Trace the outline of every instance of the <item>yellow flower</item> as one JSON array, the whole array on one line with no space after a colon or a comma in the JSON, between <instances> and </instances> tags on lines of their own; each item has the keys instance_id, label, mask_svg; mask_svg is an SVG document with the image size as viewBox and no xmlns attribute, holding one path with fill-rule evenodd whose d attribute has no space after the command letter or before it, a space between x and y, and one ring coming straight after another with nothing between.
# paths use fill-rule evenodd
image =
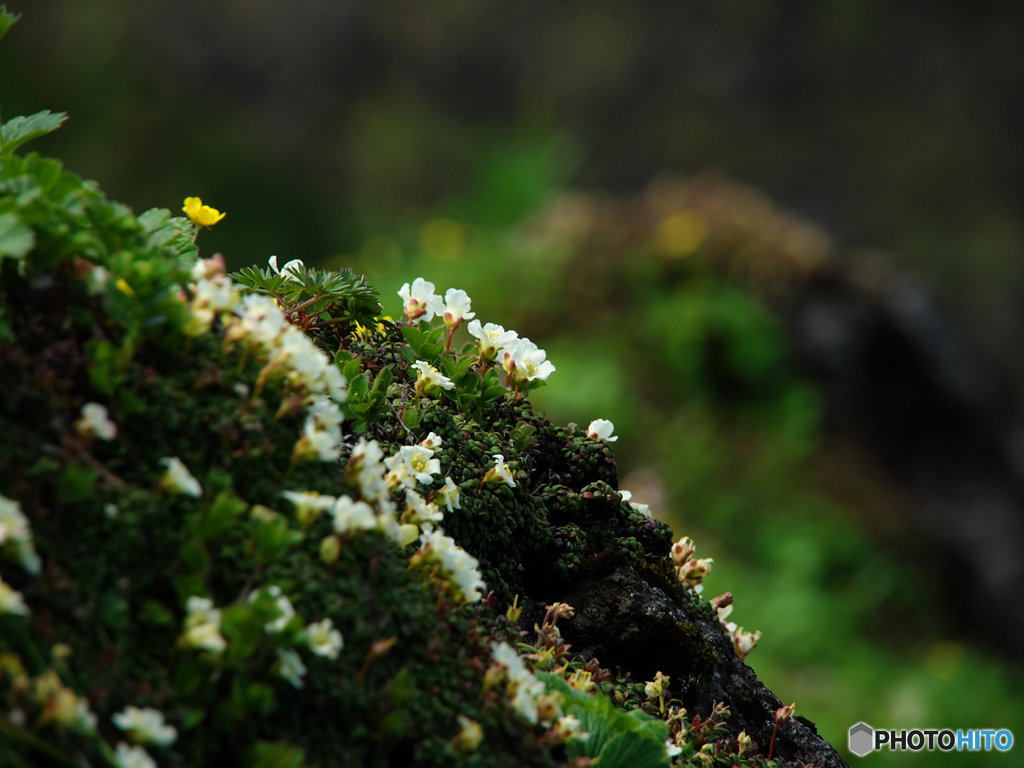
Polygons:
<instances>
[{"instance_id":1,"label":"yellow flower","mask_svg":"<svg viewBox=\"0 0 1024 768\"><path fill-rule=\"evenodd\" d=\"M184 202L183 210L196 226L204 227L211 227L222 219L227 215L207 205L203 205L200 197L187 197Z\"/></svg>"}]
</instances>

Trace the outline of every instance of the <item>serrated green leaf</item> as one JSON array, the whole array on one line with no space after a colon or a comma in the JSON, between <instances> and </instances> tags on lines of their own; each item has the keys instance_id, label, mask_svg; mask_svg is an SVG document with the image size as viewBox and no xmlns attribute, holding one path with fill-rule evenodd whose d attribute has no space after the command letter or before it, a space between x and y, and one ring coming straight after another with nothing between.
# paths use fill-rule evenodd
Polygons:
<instances>
[{"instance_id":1,"label":"serrated green leaf","mask_svg":"<svg viewBox=\"0 0 1024 768\"><path fill-rule=\"evenodd\" d=\"M598 764L604 768L666 768L670 765L664 742L641 735L637 730L618 734L608 741L600 752Z\"/></svg>"},{"instance_id":2,"label":"serrated green leaf","mask_svg":"<svg viewBox=\"0 0 1024 768\"><path fill-rule=\"evenodd\" d=\"M13 14L7 11L5 6L0 6L0 40L7 32L20 18L21 14Z\"/></svg>"},{"instance_id":3,"label":"serrated green leaf","mask_svg":"<svg viewBox=\"0 0 1024 768\"><path fill-rule=\"evenodd\" d=\"M49 109L32 115L15 117L0 127L0 140L2 144L0 154L8 154L25 142L47 134L58 128L67 117L65 113L51 113Z\"/></svg>"},{"instance_id":4,"label":"serrated green leaf","mask_svg":"<svg viewBox=\"0 0 1024 768\"><path fill-rule=\"evenodd\" d=\"M23 223L16 213L5 213L0 216L0 257L9 256L18 259L22 258L35 246L35 239L33 231Z\"/></svg>"}]
</instances>

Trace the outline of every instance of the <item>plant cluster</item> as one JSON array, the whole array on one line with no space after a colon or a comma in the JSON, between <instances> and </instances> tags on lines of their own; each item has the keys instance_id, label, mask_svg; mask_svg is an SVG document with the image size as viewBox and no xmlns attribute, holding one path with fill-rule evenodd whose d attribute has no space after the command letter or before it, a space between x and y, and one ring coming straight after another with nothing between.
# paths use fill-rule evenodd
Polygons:
<instances>
[{"instance_id":1,"label":"plant cluster","mask_svg":"<svg viewBox=\"0 0 1024 768\"><path fill-rule=\"evenodd\" d=\"M306 268L299 260L227 275L223 257L199 258L195 235L225 215L189 197L179 218L162 209L136 216L51 160L12 154L21 143L58 126L62 117L45 114L4 123L0 151L0 389L0 697L3 766L99 764L135 768L159 765L523 765L705 765L703 754L743 756L697 717L684 729L660 678L655 711L651 692L570 653L556 626L573 608L551 604L532 644L519 629L519 603L535 584L570 579L597 557L613 556L642 567L669 562L670 531L616 486L612 423L597 418L587 429L555 426L533 412L525 395L555 371L542 349L514 332L475 320L466 293L450 289L442 301L422 278L401 289L405 322L382 319L375 292L359 277ZM711 564L688 557L676 560L678 580L695 588ZM452 351L453 333L469 320L472 342Z\"/></svg>"}]
</instances>

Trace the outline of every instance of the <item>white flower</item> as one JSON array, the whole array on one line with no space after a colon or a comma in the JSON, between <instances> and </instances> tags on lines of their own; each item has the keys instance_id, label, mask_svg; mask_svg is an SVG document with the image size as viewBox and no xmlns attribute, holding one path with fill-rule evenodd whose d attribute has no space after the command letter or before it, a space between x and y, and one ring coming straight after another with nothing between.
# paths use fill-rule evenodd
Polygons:
<instances>
[{"instance_id":1,"label":"white flower","mask_svg":"<svg viewBox=\"0 0 1024 768\"><path fill-rule=\"evenodd\" d=\"M333 660L337 659L343 646L343 639L341 633L333 627L332 620L328 617L317 623L313 623L307 626L305 632L307 643L313 653Z\"/></svg>"},{"instance_id":2,"label":"white flower","mask_svg":"<svg viewBox=\"0 0 1024 768\"><path fill-rule=\"evenodd\" d=\"M546 352L528 339L524 337L519 339L511 345L504 348L506 363L506 370L512 371L517 381L522 382L536 380L544 381L556 370L552 363L546 361ZM511 355L511 363L508 362Z\"/></svg>"},{"instance_id":3,"label":"white flower","mask_svg":"<svg viewBox=\"0 0 1024 768\"><path fill-rule=\"evenodd\" d=\"M572 738L580 740L585 740L590 734L580 730L581 726L581 721L577 718L570 715L566 715L558 718L556 723L554 729L561 740L566 741Z\"/></svg>"},{"instance_id":4,"label":"white flower","mask_svg":"<svg viewBox=\"0 0 1024 768\"><path fill-rule=\"evenodd\" d=\"M163 712L150 708L142 709L132 706L127 706L125 710L112 716L112 720L117 727L128 732L130 739L138 744L152 743L161 746L171 745L176 739L177 733L175 728L165 724Z\"/></svg>"},{"instance_id":5,"label":"white flower","mask_svg":"<svg viewBox=\"0 0 1024 768\"><path fill-rule=\"evenodd\" d=\"M362 501L353 501L349 496L340 496L331 511L334 529L339 534L344 534L351 530L371 530L377 526L378 521L373 509L366 503Z\"/></svg>"},{"instance_id":6,"label":"white flower","mask_svg":"<svg viewBox=\"0 0 1024 768\"><path fill-rule=\"evenodd\" d=\"M329 430L322 430L318 428L316 417L308 416L303 428L303 435L296 444L295 453L300 456L315 456L321 461L335 461L340 455L340 436L337 429Z\"/></svg>"},{"instance_id":7,"label":"white flower","mask_svg":"<svg viewBox=\"0 0 1024 768\"><path fill-rule=\"evenodd\" d=\"M0 496L0 548L9 549L17 560L25 570L34 575L39 574L41 563L34 546L31 530L27 519L21 510L19 502Z\"/></svg>"},{"instance_id":8,"label":"white flower","mask_svg":"<svg viewBox=\"0 0 1024 768\"><path fill-rule=\"evenodd\" d=\"M445 295L445 306L443 310L443 320L446 326L454 331L465 320L470 320L475 317L475 313L470 311L471 301L465 291L460 289L448 289Z\"/></svg>"},{"instance_id":9,"label":"white flower","mask_svg":"<svg viewBox=\"0 0 1024 768\"><path fill-rule=\"evenodd\" d=\"M495 465L485 474L484 481L498 484L504 481L510 488L515 488L516 486L511 474L504 461L504 456L496 453L493 457L495 461Z\"/></svg>"},{"instance_id":10,"label":"white flower","mask_svg":"<svg viewBox=\"0 0 1024 768\"><path fill-rule=\"evenodd\" d=\"M249 294L244 296L238 304L233 307L233 312L239 319L232 323L226 334L226 339L230 341L244 339L251 345L269 347L287 326L283 311L278 306L273 298L260 294Z\"/></svg>"},{"instance_id":11,"label":"white flower","mask_svg":"<svg viewBox=\"0 0 1024 768\"><path fill-rule=\"evenodd\" d=\"M226 274L226 267L224 259L220 253L208 259L199 259L193 267L191 273L193 280L211 280Z\"/></svg>"},{"instance_id":12,"label":"white flower","mask_svg":"<svg viewBox=\"0 0 1024 768\"><path fill-rule=\"evenodd\" d=\"M453 509L461 509L459 490L450 477L445 477L445 487L441 488L438 495L446 506L449 513L453 513Z\"/></svg>"},{"instance_id":13,"label":"white flower","mask_svg":"<svg viewBox=\"0 0 1024 768\"><path fill-rule=\"evenodd\" d=\"M315 421L317 428L326 431L339 430L344 418L336 402L323 395L316 395L312 400L307 410L307 416Z\"/></svg>"},{"instance_id":14,"label":"white flower","mask_svg":"<svg viewBox=\"0 0 1024 768\"><path fill-rule=\"evenodd\" d=\"M469 602L477 602L481 597L481 590L487 588L478 571L479 561L457 545L452 538L444 535L443 530L437 529L421 534L420 538L422 545L417 555L427 562L438 562L447 573L447 580L456 585L463 596Z\"/></svg>"},{"instance_id":15,"label":"white flower","mask_svg":"<svg viewBox=\"0 0 1024 768\"><path fill-rule=\"evenodd\" d=\"M213 607L213 600L196 596L192 596L187 599L186 607L185 632L179 640L180 644L185 647L199 648L216 652L222 651L227 647L227 642L220 633L221 611Z\"/></svg>"},{"instance_id":16,"label":"white flower","mask_svg":"<svg viewBox=\"0 0 1024 768\"><path fill-rule=\"evenodd\" d=\"M614 426L611 421L604 419L596 419L591 422L587 431L587 436L597 441L614 442L618 440L617 436L612 436Z\"/></svg>"},{"instance_id":17,"label":"white flower","mask_svg":"<svg viewBox=\"0 0 1024 768\"><path fill-rule=\"evenodd\" d=\"M98 716L91 711L87 699L79 697L76 704L75 717L76 724L80 730L89 733L94 732L98 724Z\"/></svg>"},{"instance_id":18,"label":"white flower","mask_svg":"<svg viewBox=\"0 0 1024 768\"><path fill-rule=\"evenodd\" d=\"M94 266L86 281L86 286L87 292L91 295L96 295L103 292L111 274L104 268L98 265Z\"/></svg>"},{"instance_id":19,"label":"white flower","mask_svg":"<svg viewBox=\"0 0 1024 768\"><path fill-rule=\"evenodd\" d=\"M419 443L419 445L430 450L435 452L441 449L443 442L442 438L435 433L431 431L426 438Z\"/></svg>"},{"instance_id":20,"label":"white flower","mask_svg":"<svg viewBox=\"0 0 1024 768\"><path fill-rule=\"evenodd\" d=\"M278 669L278 673L296 688L300 690L303 686L302 677L306 674L307 670L298 653L290 649L279 649L275 652L279 660Z\"/></svg>"},{"instance_id":21,"label":"white flower","mask_svg":"<svg viewBox=\"0 0 1024 768\"><path fill-rule=\"evenodd\" d=\"M0 580L0 614L8 613L13 614L27 616L30 612L20 592L16 591L7 584Z\"/></svg>"},{"instance_id":22,"label":"white flower","mask_svg":"<svg viewBox=\"0 0 1024 768\"><path fill-rule=\"evenodd\" d=\"M430 484L433 480L433 475L440 473L440 461L433 457L434 451L417 444L416 446L402 446L396 454L383 461L389 470L396 470L400 465L404 465L406 475L425 485Z\"/></svg>"},{"instance_id":23,"label":"white flower","mask_svg":"<svg viewBox=\"0 0 1024 768\"><path fill-rule=\"evenodd\" d=\"M323 511L333 508L336 501L335 497L323 495L315 492L305 492L285 491L281 494L296 506L296 516L303 528L307 528L319 515Z\"/></svg>"},{"instance_id":24,"label":"white flower","mask_svg":"<svg viewBox=\"0 0 1024 768\"><path fill-rule=\"evenodd\" d=\"M304 267L303 261L299 259L294 259L286 263L280 271L278 268L276 255L272 255L268 261L268 264L275 274L281 274L285 276L290 280L294 282L298 282L297 269Z\"/></svg>"},{"instance_id":25,"label":"white flower","mask_svg":"<svg viewBox=\"0 0 1024 768\"><path fill-rule=\"evenodd\" d=\"M760 631L756 631L752 633L745 631L743 627L730 623L727 625L731 628L728 634L730 635L735 649L742 661L756 646L762 635Z\"/></svg>"},{"instance_id":26,"label":"white flower","mask_svg":"<svg viewBox=\"0 0 1024 768\"><path fill-rule=\"evenodd\" d=\"M405 495L406 501L406 510L402 517L403 522L422 526L443 520L443 515L435 504L426 502L417 492L411 489L406 489Z\"/></svg>"},{"instance_id":27,"label":"white flower","mask_svg":"<svg viewBox=\"0 0 1024 768\"><path fill-rule=\"evenodd\" d=\"M665 741L667 757L671 759L671 758L676 756L682 753L682 748L674 743L672 740L669 739Z\"/></svg>"},{"instance_id":28,"label":"white flower","mask_svg":"<svg viewBox=\"0 0 1024 768\"><path fill-rule=\"evenodd\" d=\"M518 338L518 334L512 330L507 331L500 325L489 323L481 327L479 320L474 320L468 324L468 332L477 338L481 357L488 361L494 359L499 349L507 347L514 343Z\"/></svg>"},{"instance_id":29,"label":"white flower","mask_svg":"<svg viewBox=\"0 0 1024 768\"><path fill-rule=\"evenodd\" d=\"M130 746L122 741L117 745L115 756L120 768L157 768L157 764L153 758L140 746Z\"/></svg>"},{"instance_id":30,"label":"white flower","mask_svg":"<svg viewBox=\"0 0 1024 768\"><path fill-rule=\"evenodd\" d=\"M512 704L518 715L524 720L532 724L536 724L538 717L536 697L543 694L545 687L525 665L517 652L505 642L492 642L491 646L493 658L495 662L505 667L508 681L508 692L513 695Z\"/></svg>"},{"instance_id":31,"label":"white flower","mask_svg":"<svg viewBox=\"0 0 1024 768\"><path fill-rule=\"evenodd\" d=\"M695 551L696 547L694 542L689 536L684 536L674 543L670 549L670 553L677 567L682 565L690 560Z\"/></svg>"},{"instance_id":32,"label":"white flower","mask_svg":"<svg viewBox=\"0 0 1024 768\"><path fill-rule=\"evenodd\" d=\"M433 320L434 316L444 312L444 304L442 299L434 294L435 287L433 283L426 281L422 278L416 278L410 287L410 283L405 283L397 293L404 302L403 313L409 318L410 322L421 318L429 323Z\"/></svg>"},{"instance_id":33,"label":"white flower","mask_svg":"<svg viewBox=\"0 0 1024 768\"><path fill-rule=\"evenodd\" d=\"M200 484L191 474L185 465L176 457L166 457L159 460L168 468L160 482L160 488L177 493L181 493L198 498L202 496L202 490Z\"/></svg>"},{"instance_id":34,"label":"white flower","mask_svg":"<svg viewBox=\"0 0 1024 768\"><path fill-rule=\"evenodd\" d=\"M294 609L289 599L283 595L279 586L275 585L271 585L261 590L271 597L275 599L275 606L280 613L279 617L265 624L264 628L266 632L271 634L283 631L295 613ZM253 603L258 598L260 590L256 590L249 595L248 602Z\"/></svg>"},{"instance_id":35,"label":"white flower","mask_svg":"<svg viewBox=\"0 0 1024 768\"><path fill-rule=\"evenodd\" d=\"M85 436L94 435L105 441L113 440L117 433L117 427L109 418L107 409L101 404L91 402L84 405L81 411L81 418L75 422L75 427L79 434Z\"/></svg>"},{"instance_id":36,"label":"white flower","mask_svg":"<svg viewBox=\"0 0 1024 768\"><path fill-rule=\"evenodd\" d=\"M416 391L417 395L428 394L439 387L448 390L454 389L454 383L447 377L443 375L435 368L425 361L420 360L415 362L411 367L417 371Z\"/></svg>"}]
</instances>

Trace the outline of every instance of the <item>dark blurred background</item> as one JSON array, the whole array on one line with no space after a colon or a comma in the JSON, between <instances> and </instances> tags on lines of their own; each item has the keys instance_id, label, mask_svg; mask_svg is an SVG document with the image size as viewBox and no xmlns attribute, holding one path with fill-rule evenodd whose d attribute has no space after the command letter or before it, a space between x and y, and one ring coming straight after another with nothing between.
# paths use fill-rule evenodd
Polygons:
<instances>
[{"instance_id":1,"label":"dark blurred background","mask_svg":"<svg viewBox=\"0 0 1024 768\"><path fill-rule=\"evenodd\" d=\"M381 289L385 312L400 312L394 289L418 276L469 291L480 318L516 328L547 348L558 370L534 401L560 420L614 419L624 483L717 562L707 589L736 594L734 620L766 635L748 660L774 690L844 748L846 728L862 719L877 727L1009 727L1024 735L1020 665L1024 644L1024 359L1024 9L1014 4L853 0L657 2L440 2L31 0L6 4L25 16L0 46L0 105L4 119L49 108L71 115L63 129L33 145L141 212L197 195L229 216L199 239L206 254L222 251L232 269L277 257L365 271ZM986 765L983 755L943 755L949 765ZM928 755L900 755L892 765L927 765Z\"/></svg>"}]
</instances>

